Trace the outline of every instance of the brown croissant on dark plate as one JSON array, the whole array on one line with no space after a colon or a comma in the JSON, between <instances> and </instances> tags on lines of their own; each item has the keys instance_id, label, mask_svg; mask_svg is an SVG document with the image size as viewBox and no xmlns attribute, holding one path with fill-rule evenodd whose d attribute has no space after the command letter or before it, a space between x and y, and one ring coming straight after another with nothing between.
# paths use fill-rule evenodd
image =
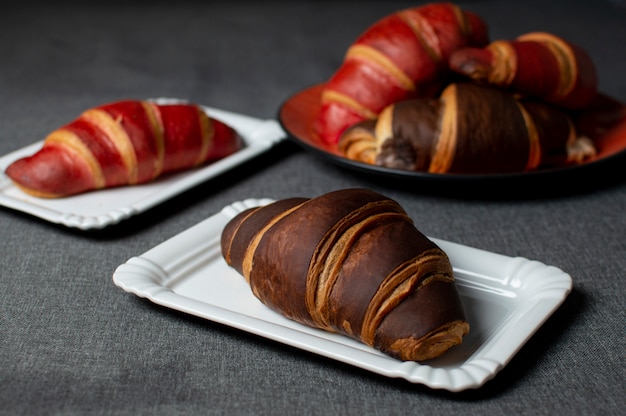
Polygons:
<instances>
[{"instance_id":1,"label":"brown croissant on dark plate","mask_svg":"<svg viewBox=\"0 0 626 416\"><path fill-rule=\"evenodd\" d=\"M348 159L390 168L433 173L482 174L521 172L542 168L563 166L585 162L595 156L596 148L592 140L578 132L572 118L560 108L538 100L522 99L513 94L494 87L478 85L470 82L448 84L439 98L404 100L386 107L376 119L359 123L346 130L340 139L338 148Z\"/></svg>"}]
</instances>

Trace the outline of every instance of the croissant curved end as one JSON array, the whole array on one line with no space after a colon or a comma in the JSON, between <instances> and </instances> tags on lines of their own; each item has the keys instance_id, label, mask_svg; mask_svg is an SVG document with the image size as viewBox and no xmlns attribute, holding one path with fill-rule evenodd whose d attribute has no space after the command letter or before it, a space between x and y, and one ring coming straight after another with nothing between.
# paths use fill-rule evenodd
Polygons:
<instances>
[{"instance_id":1,"label":"croissant curved end","mask_svg":"<svg viewBox=\"0 0 626 416\"><path fill-rule=\"evenodd\" d=\"M462 343L463 337L468 334L470 328L468 323L463 321L456 321L436 330L424 337L418 340L414 338L406 338L395 341L390 347L389 354L405 361L426 361L440 356L451 348Z\"/></svg>"},{"instance_id":2,"label":"croissant curved end","mask_svg":"<svg viewBox=\"0 0 626 416\"><path fill-rule=\"evenodd\" d=\"M31 195L43 198L55 198L77 194L98 188L91 174L86 172L90 170L89 166L79 158L71 156L64 152L59 152L57 148L51 146L43 148L32 156L17 160L8 166L5 172L18 188Z\"/></svg>"}]
</instances>

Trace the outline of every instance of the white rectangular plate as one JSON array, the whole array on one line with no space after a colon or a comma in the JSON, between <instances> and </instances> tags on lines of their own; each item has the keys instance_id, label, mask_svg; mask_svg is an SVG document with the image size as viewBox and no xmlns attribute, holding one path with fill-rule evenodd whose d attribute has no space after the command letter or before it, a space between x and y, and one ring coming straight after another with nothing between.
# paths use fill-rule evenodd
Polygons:
<instances>
[{"instance_id":1,"label":"white rectangular plate","mask_svg":"<svg viewBox=\"0 0 626 416\"><path fill-rule=\"evenodd\" d=\"M17 188L4 172L10 163L20 158L31 155L41 148L43 141L38 142L8 154L0 158L0 205L30 214L53 223L85 230L103 228L121 221L146 210L196 185L227 171L264 152L287 136L276 120L263 120L244 115L207 107L203 107L208 114L228 124L237 131L245 143L245 147L237 152L222 159L195 169L163 176L152 182L144 184L106 189L58 199L44 199L28 195ZM182 100L159 98L154 101L160 103L181 101Z\"/></svg>"},{"instance_id":2,"label":"white rectangular plate","mask_svg":"<svg viewBox=\"0 0 626 416\"><path fill-rule=\"evenodd\" d=\"M229 205L216 214L119 266L113 274L113 282L124 290L163 306L227 325L371 371L385 376L401 378L433 388L457 391L479 387L498 373L564 300L572 288L572 278L558 268L519 257L510 257L432 238L449 256L453 265L458 288L466 309L471 330L461 345L454 347L439 358L422 363L399 361L345 336L307 327L290 320L271 310L254 297L243 277L227 265L221 256L220 237L226 223L245 208L270 203L269 199L249 199Z\"/></svg>"}]
</instances>

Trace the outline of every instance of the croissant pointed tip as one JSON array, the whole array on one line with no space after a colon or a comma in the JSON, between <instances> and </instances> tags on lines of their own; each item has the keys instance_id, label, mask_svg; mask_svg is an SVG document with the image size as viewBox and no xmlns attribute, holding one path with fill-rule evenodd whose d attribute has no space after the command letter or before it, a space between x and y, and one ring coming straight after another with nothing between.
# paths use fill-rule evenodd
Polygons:
<instances>
[{"instance_id":1,"label":"croissant pointed tip","mask_svg":"<svg viewBox=\"0 0 626 416\"><path fill-rule=\"evenodd\" d=\"M462 48L452 53L449 59L449 66L451 70L457 73L468 77L475 80L487 80L492 67L493 57L490 51L486 49L472 48Z\"/></svg>"},{"instance_id":2,"label":"croissant pointed tip","mask_svg":"<svg viewBox=\"0 0 626 416\"><path fill-rule=\"evenodd\" d=\"M78 194L96 187L91 179L91 175L83 173L89 168L82 165L79 159L66 156L53 146L44 147L40 151L31 156L17 160L8 166L5 172L15 185L28 194L43 198L55 198Z\"/></svg>"},{"instance_id":3,"label":"croissant pointed tip","mask_svg":"<svg viewBox=\"0 0 626 416\"><path fill-rule=\"evenodd\" d=\"M469 324L466 322L456 322L438 330L422 339L412 339L414 338L400 340L393 344L389 354L395 356L399 359L405 361L414 361L421 362L431 360L439 357L452 348L462 343L463 337L469 333Z\"/></svg>"}]
</instances>

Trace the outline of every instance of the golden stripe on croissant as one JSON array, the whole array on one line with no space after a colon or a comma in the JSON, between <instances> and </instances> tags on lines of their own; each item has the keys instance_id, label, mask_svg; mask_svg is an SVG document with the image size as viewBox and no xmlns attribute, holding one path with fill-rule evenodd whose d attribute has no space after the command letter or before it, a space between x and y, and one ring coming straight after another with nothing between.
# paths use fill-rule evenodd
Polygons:
<instances>
[{"instance_id":1,"label":"golden stripe on croissant","mask_svg":"<svg viewBox=\"0 0 626 416\"><path fill-rule=\"evenodd\" d=\"M453 346L461 343L469 328L464 309L456 288L452 267L446 253L419 231L401 206L395 201L378 193L364 189L343 189L312 198L293 198L280 200L266 206L248 209L235 217L224 228L221 239L222 253L226 262L244 276L254 295L266 305L290 319L306 325L349 336L398 359L420 361L437 357Z\"/></svg>"},{"instance_id":2,"label":"golden stripe on croissant","mask_svg":"<svg viewBox=\"0 0 626 416\"><path fill-rule=\"evenodd\" d=\"M473 83L454 83L447 86L439 98L407 100L393 104L384 109L377 119L359 123L346 130L340 139L339 150L349 159L391 168L434 173L502 173L526 171L543 167L584 162L595 155L595 148L591 140L584 137L578 137L572 121L566 113L546 103L528 100L521 100L512 94L494 87L484 86Z\"/></svg>"},{"instance_id":3,"label":"golden stripe on croissant","mask_svg":"<svg viewBox=\"0 0 626 416\"><path fill-rule=\"evenodd\" d=\"M76 119L49 134L45 139L42 148L33 155L17 160L6 168L6 173L16 185L26 192L39 197L58 198L98 189L126 185L133 185L148 182L166 173L186 169L224 157L240 149L243 143L234 129L221 121L209 117L201 107L191 104L176 104L158 105L154 102L134 100L123 100L87 110Z\"/></svg>"}]
</instances>

